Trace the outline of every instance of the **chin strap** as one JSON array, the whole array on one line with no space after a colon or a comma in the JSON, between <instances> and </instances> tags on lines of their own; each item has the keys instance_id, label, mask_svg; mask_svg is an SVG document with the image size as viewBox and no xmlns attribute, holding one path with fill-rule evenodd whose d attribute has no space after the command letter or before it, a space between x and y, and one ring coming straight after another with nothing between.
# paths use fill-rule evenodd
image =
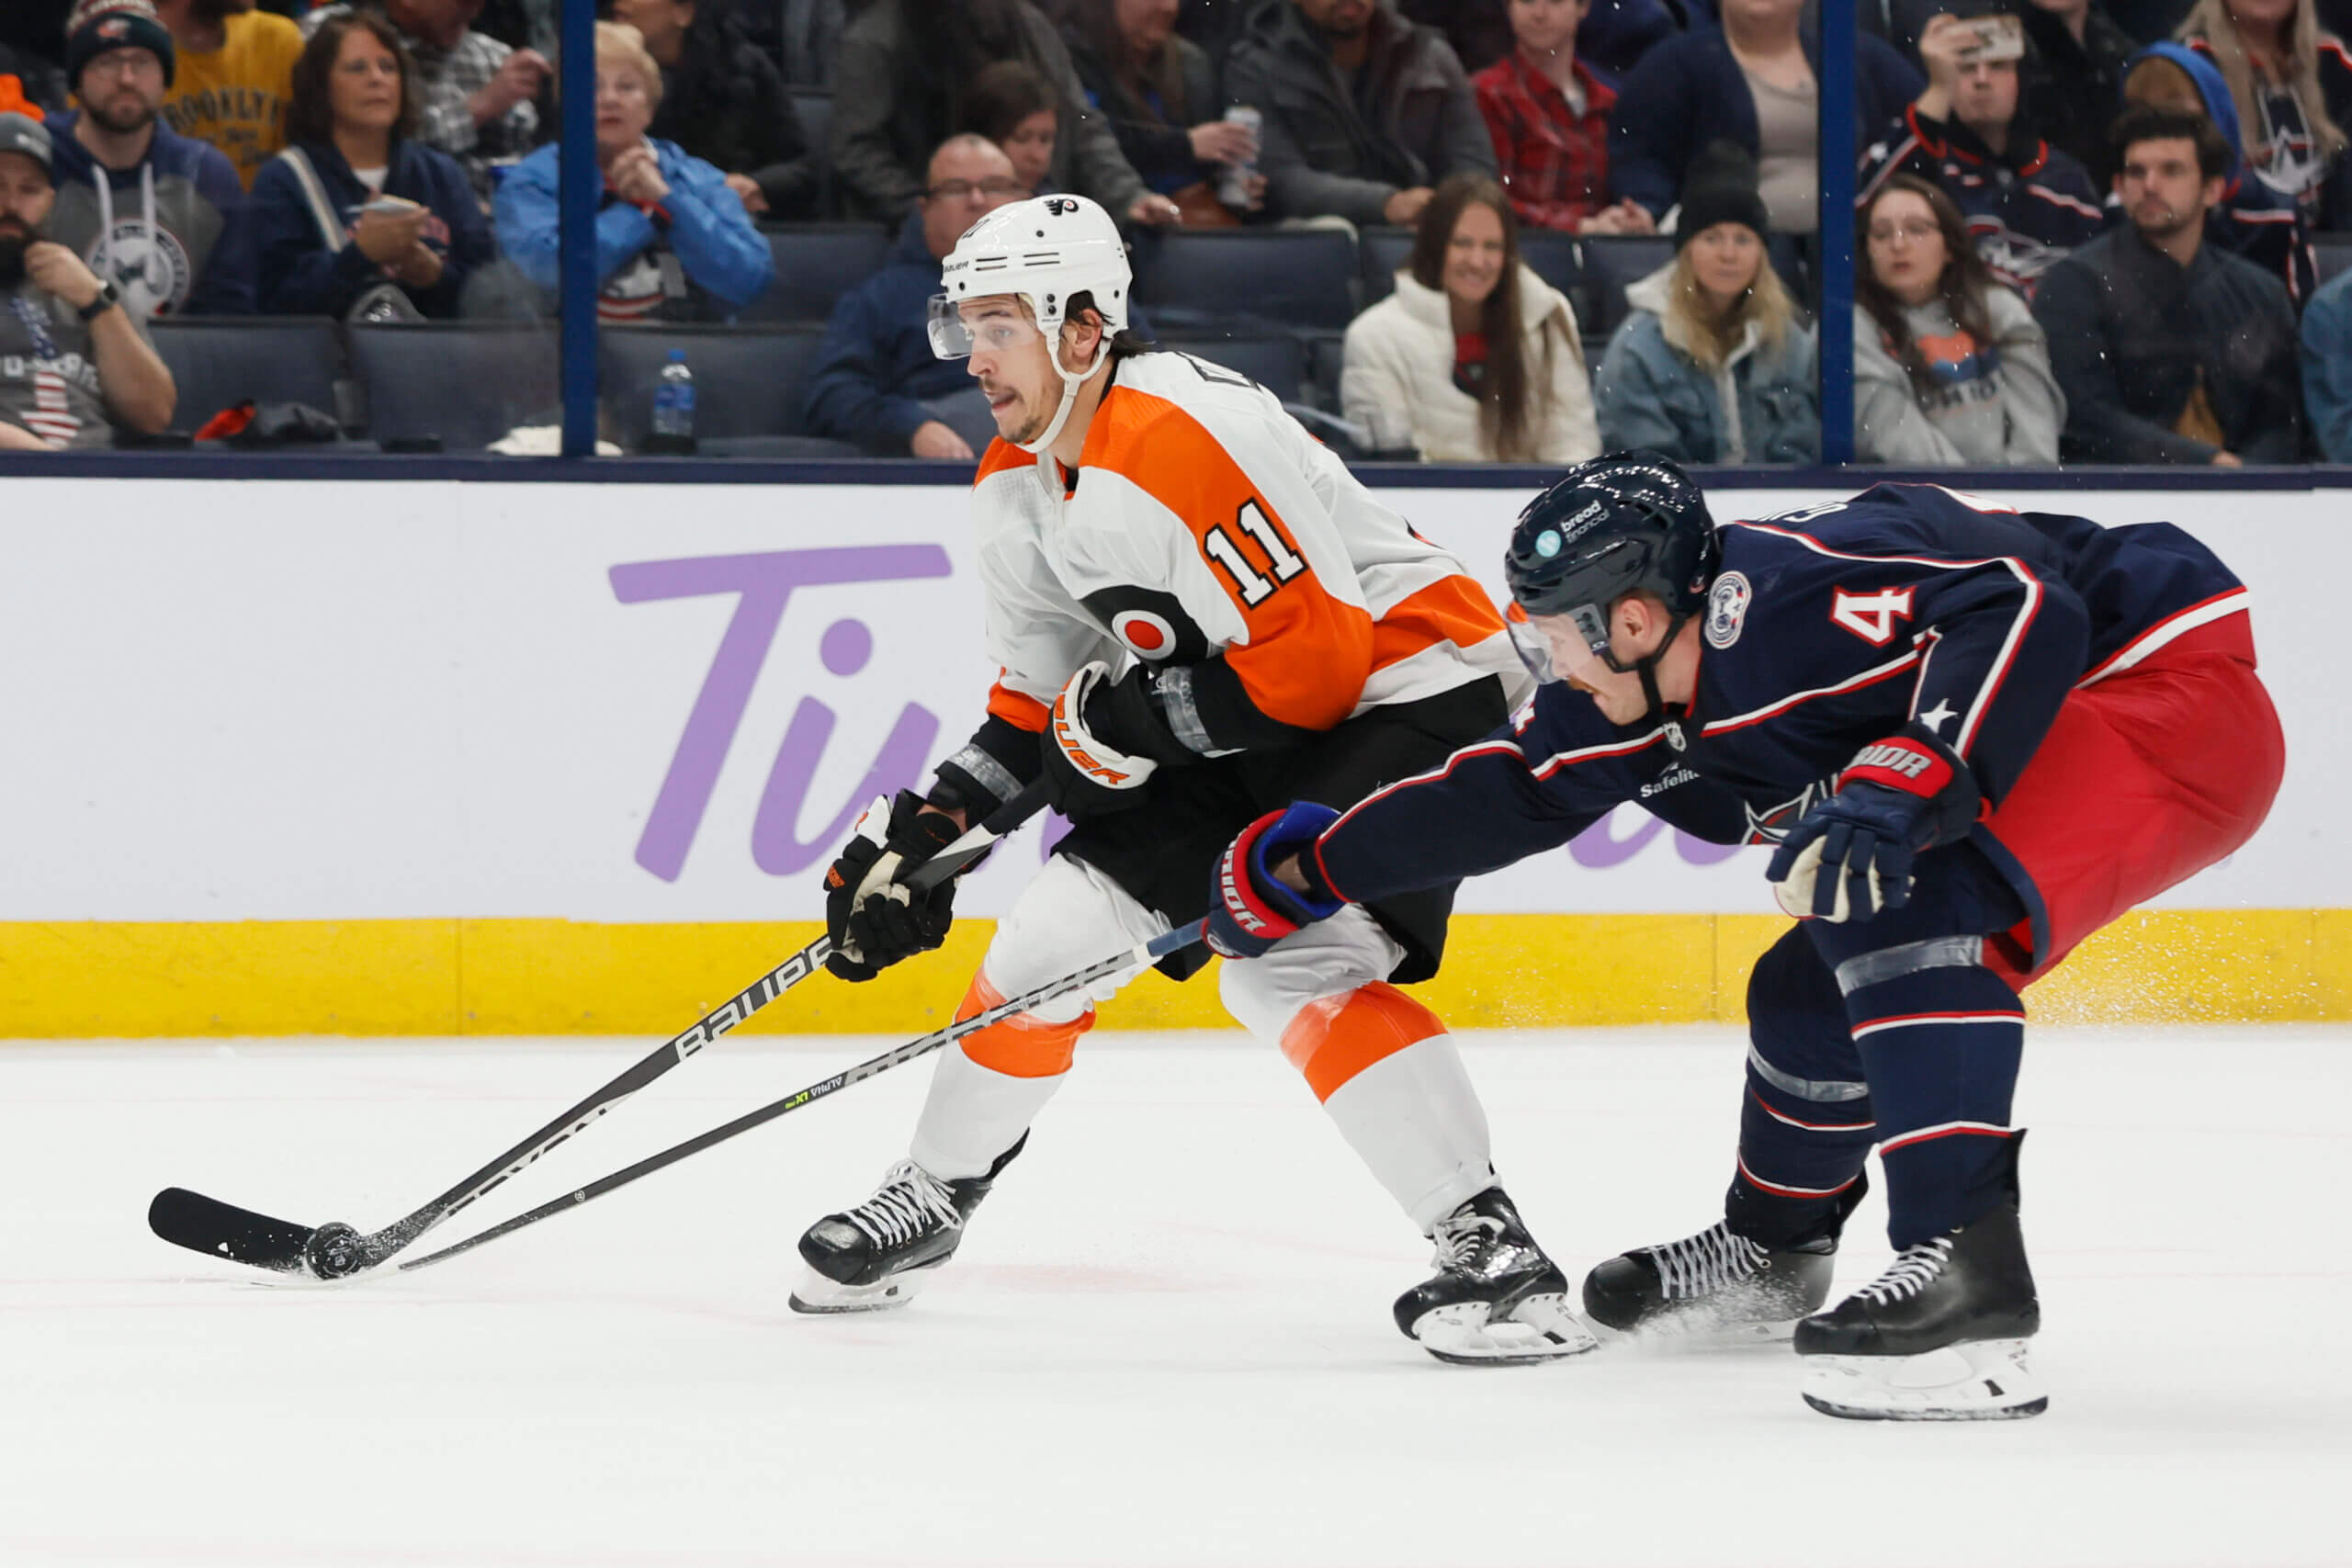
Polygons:
<instances>
[{"instance_id":1,"label":"chin strap","mask_svg":"<svg viewBox=\"0 0 2352 1568\"><path fill-rule=\"evenodd\" d=\"M1110 343L1107 334L1098 345L1097 353L1091 364L1082 372L1072 372L1061 367L1057 354L1051 359L1065 386L1058 408L1044 432L1035 442L1019 443L1022 449L1035 456L1047 450L1062 432L1080 389L1109 364Z\"/></svg>"},{"instance_id":2,"label":"chin strap","mask_svg":"<svg viewBox=\"0 0 2352 1568\"><path fill-rule=\"evenodd\" d=\"M1688 613L1673 615L1663 638L1653 652L1630 664L1621 662L1612 650L1602 649L1602 660L1613 671L1637 674L1647 704L1645 721L1664 728L1670 747L1679 753L1688 749L1689 741L1679 723L1668 716L1656 677L1656 668L1690 617Z\"/></svg>"}]
</instances>

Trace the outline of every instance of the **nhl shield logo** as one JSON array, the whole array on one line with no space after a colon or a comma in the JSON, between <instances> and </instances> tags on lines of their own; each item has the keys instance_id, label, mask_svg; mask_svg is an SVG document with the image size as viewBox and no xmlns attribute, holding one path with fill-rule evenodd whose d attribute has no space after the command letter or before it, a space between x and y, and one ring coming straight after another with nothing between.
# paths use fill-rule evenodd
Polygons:
<instances>
[{"instance_id":1,"label":"nhl shield logo","mask_svg":"<svg viewBox=\"0 0 2352 1568\"><path fill-rule=\"evenodd\" d=\"M1727 649L1738 640L1752 597L1752 591L1747 579L1739 571L1727 571L1718 578L1710 594L1703 628L1705 642L1716 649Z\"/></svg>"}]
</instances>

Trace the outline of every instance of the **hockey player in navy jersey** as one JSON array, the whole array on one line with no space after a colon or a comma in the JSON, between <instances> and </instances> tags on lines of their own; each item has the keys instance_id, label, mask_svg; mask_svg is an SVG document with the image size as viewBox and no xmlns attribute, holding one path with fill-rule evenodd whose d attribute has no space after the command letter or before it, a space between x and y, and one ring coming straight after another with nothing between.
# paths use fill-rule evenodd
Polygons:
<instances>
[{"instance_id":1,"label":"hockey player in navy jersey","mask_svg":"<svg viewBox=\"0 0 2352 1568\"><path fill-rule=\"evenodd\" d=\"M2283 739L2256 669L2245 586L2202 545L2166 523L2108 528L2079 517L2016 512L1933 486L1891 485L1778 518L1715 525L1694 485L1668 460L1635 452L1580 464L1523 511L1506 562L1522 649L1545 683L1512 727L1340 813L1305 804L1253 823L1221 860L1211 931L1219 950L1247 956L1351 902L1487 871L1562 844L1626 800L1713 840L1777 844L1766 875L1796 924L1758 962L1747 996L1751 1037L1736 1167L1722 1222L1699 1235L1603 1262L1583 1286L1588 1315L1619 1331L1793 1333L1808 1404L1843 1417L1962 1419L2032 1416L2047 1404L2025 1361L2040 1314L2018 1224L2020 1130L2010 1122L2028 987L2115 916L2238 849L2265 817L2283 771ZM1873 1144L1882 1150L1895 1261L1884 1274L1826 1313L1833 1255Z\"/></svg>"}]
</instances>

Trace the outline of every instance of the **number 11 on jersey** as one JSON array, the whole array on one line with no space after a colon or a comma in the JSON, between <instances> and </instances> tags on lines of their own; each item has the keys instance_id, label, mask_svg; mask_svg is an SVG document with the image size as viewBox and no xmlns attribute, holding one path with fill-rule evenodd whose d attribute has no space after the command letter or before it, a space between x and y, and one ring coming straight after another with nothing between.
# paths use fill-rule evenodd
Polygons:
<instances>
[{"instance_id":1,"label":"number 11 on jersey","mask_svg":"<svg viewBox=\"0 0 2352 1568\"><path fill-rule=\"evenodd\" d=\"M1225 525L1213 525L1203 536L1204 552L1226 573L1246 607L1255 608L1306 569L1306 563L1296 555L1253 499L1244 502L1238 514L1236 524L1262 547L1273 575L1270 578L1252 565Z\"/></svg>"}]
</instances>

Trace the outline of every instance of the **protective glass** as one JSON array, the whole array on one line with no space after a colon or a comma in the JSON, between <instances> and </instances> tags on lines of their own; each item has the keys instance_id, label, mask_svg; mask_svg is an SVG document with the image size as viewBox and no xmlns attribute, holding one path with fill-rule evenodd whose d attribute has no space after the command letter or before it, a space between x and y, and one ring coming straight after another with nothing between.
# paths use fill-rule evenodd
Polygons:
<instances>
[{"instance_id":1,"label":"protective glass","mask_svg":"<svg viewBox=\"0 0 2352 1568\"><path fill-rule=\"evenodd\" d=\"M954 301L944 294L933 296L929 302L928 334L935 356L943 360L960 360L983 348L994 352L1015 350L1029 343L1042 342L1042 334L1035 321L1010 299L993 299L984 301Z\"/></svg>"}]
</instances>

